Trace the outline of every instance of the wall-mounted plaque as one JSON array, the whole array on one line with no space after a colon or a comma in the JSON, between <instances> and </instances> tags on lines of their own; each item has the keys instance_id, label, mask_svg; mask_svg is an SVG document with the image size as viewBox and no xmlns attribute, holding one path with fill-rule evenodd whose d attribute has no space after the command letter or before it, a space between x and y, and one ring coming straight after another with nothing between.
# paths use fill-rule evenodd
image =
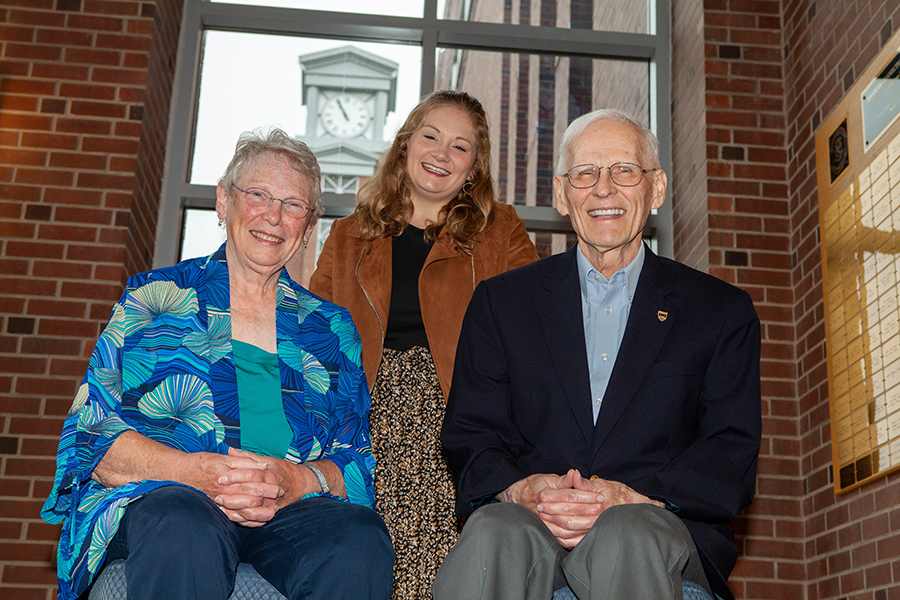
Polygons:
<instances>
[{"instance_id":1,"label":"wall-mounted plaque","mask_svg":"<svg viewBox=\"0 0 900 600\"><path fill-rule=\"evenodd\" d=\"M849 166L849 155L847 135L847 122L845 118L829 138L830 172L832 184Z\"/></svg>"},{"instance_id":2,"label":"wall-mounted plaque","mask_svg":"<svg viewBox=\"0 0 900 600\"><path fill-rule=\"evenodd\" d=\"M865 151L869 148L900 114L900 54L894 54L890 61L866 87L861 96Z\"/></svg>"},{"instance_id":3,"label":"wall-mounted plaque","mask_svg":"<svg viewBox=\"0 0 900 600\"><path fill-rule=\"evenodd\" d=\"M894 36L816 133L817 172L829 396L835 493L845 492L900 468L900 297L897 290L900 277L900 119L900 32Z\"/></svg>"}]
</instances>

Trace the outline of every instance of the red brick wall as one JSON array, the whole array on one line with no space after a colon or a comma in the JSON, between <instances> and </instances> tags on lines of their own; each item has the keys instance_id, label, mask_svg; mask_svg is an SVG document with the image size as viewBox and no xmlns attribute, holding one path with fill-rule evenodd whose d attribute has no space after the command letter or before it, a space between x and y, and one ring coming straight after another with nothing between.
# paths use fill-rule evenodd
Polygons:
<instances>
[{"instance_id":1,"label":"red brick wall","mask_svg":"<svg viewBox=\"0 0 900 600\"><path fill-rule=\"evenodd\" d=\"M182 12L183 0L155 0L155 10L151 10L155 22L144 21L143 33L151 36L149 56L142 57L147 69L148 84L137 97L143 99L143 106L135 107L135 116L142 118L139 150L134 168L136 169L128 227L129 236L126 244L125 276L150 268L153 255L166 150L168 123Z\"/></svg>"},{"instance_id":2,"label":"red brick wall","mask_svg":"<svg viewBox=\"0 0 900 600\"><path fill-rule=\"evenodd\" d=\"M0 597L7 599L39 599L55 597L55 545L59 528L41 523L38 514L52 482L55 450L62 422L86 365L86 359L127 274L149 268L156 225L174 65L181 14L181 0L0 0Z\"/></svg>"},{"instance_id":3,"label":"red brick wall","mask_svg":"<svg viewBox=\"0 0 900 600\"><path fill-rule=\"evenodd\" d=\"M791 231L795 304L793 313L797 367L798 428L800 437L801 474L804 491L803 511L805 530L806 592L811 600L845 597L860 600L900 598L900 480L895 474L837 498L832 491L830 431L824 350L824 334L815 168L814 132L885 44L886 40L900 27L900 5L896 0L859 2L836 0L826 2L805 0L787 3L784 17L785 79Z\"/></svg>"},{"instance_id":4,"label":"red brick wall","mask_svg":"<svg viewBox=\"0 0 900 600\"><path fill-rule=\"evenodd\" d=\"M895 0L794 0L674 0L674 102L676 255L701 268L707 260L709 271L752 292L763 326L763 437L756 501L736 523L742 554L730 583L738 598L778 598L880 600L900 597L900 477L893 475L837 498L833 491L823 318L814 146L814 132L900 24L900 4ZM705 49L702 60L694 47L696 32L702 32ZM694 140L698 131L705 135L705 151L698 151Z\"/></svg>"},{"instance_id":5,"label":"red brick wall","mask_svg":"<svg viewBox=\"0 0 900 600\"><path fill-rule=\"evenodd\" d=\"M761 446L757 495L753 506L735 524L742 556L729 583L739 598L779 598L799 592L794 566L802 559L798 446L793 369L792 291L791 287L781 55L780 2L704 2L700 0L676 0L673 4L673 191L676 258L750 291L762 322L763 348L762 356L764 440Z\"/></svg>"}]
</instances>

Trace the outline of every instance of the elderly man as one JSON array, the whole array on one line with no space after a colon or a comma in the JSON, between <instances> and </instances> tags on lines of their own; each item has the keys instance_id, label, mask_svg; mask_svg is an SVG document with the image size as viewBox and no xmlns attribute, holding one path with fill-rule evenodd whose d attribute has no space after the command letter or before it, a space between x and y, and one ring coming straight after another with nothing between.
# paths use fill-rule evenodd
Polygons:
<instances>
[{"instance_id":1,"label":"elderly man","mask_svg":"<svg viewBox=\"0 0 900 600\"><path fill-rule=\"evenodd\" d=\"M482 282L474 293L462 330L442 438L457 484L457 513L470 517L458 543L445 560L433 588L435 599L549 599L555 590L568 585L579 599L642 600L682 597L682 580L689 580L724 598L733 598L726 581L738 554L729 521L753 500L761 428L759 361L761 328L748 294L715 278L656 255L641 242L648 214L664 203L667 179L658 164L658 142L649 130L623 113L603 109L576 119L563 136L554 186L557 210L570 218L579 243L567 252Z\"/></svg>"}]
</instances>

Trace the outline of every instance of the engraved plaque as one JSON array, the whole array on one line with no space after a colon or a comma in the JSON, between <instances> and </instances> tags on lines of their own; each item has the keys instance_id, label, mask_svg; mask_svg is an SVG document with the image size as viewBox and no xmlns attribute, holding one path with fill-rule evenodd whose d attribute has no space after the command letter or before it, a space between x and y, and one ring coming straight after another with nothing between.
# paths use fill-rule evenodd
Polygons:
<instances>
[{"instance_id":1,"label":"engraved plaque","mask_svg":"<svg viewBox=\"0 0 900 600\"><path fill-rule=\"evenodd\" d=\"M838 456L839 464L843 466L852 461L854 457L852 440L842 442L838 442ZM849 483L844 485L849 485L853 483L852 478ZM841 472L843 477L844 471L842 467Z\"/></svg>"},{"instance_id":2,"label":"engraved plaque","mask_svg":"<svg viewBox=\"0 0 900 600\"><path fill-rule=\"evenodd\" d=\"M873 419L878 427L884 427L886 433L887 424L885 420L887 417L887 411L886 398L882 396L874 401Z\"/></svg>"},{"instance_id":3,"label":"engraved plaque","mask_svg":"<svg viewBox=\"0 0 900 600\"><path fill-rule=\"evenodd\" d=\"M891 414L895 413L896 411L900 411L900 387L890 390L887 394L887 405L888 413ZM898 423L897 433L900 433L900 423Z\"/></svg>"},{"instance_id":4,"label":"engraved plaque","mask_svg":"<svg viewBox=\"0 0 900 600\"><path fill-rule=\"evenodd\" d=\"M889 127L900 114L900 94L897 89L900 78L900 54L895 54L887 64L861 93L861 106L862 110L865 148L868 149Z\"/></svg>"},{"instance_id":5,"label":"engraved plaque","mask_svg":"<svg viewBox=\"0 0 900 600\"><path fill-rule=\"evenodd\" d=\"M872 395L876 397L883 395L885 390L883 378L878 374L877 374L871 378L872 388ZM873 372L877 373L875 370L875 366L876 362L874 359L872 362L873 368ZM880 355L878 362L880 365Z\"/></svg>"},{"instance_id":6,"label":"engraved plaque","mask_svg":"<svg viewBox=\"0 0 900 600\"><path fill-rule=\"evenodd\" d=\"M896 311L880 321L882 339L889 339L895 336L900 330L900 324L896 317ZM887 359L884 363L888 363Z\"/></svg>"},{"instance_id":7,"label":"engraved plaque","mask_svg":"<svg viewBox=\"0 0 900 600\"><path fill-rule=\"evenodd\" d=\"M852 438L853 428L852 423L850 419L843 419L837 423L836 432L837 438L839 442L844 442ZM900 418L898 418L898 426L900 426Z\"/></svg>"},{"instance_id":8,"label":"engraved plaque","mask_svg":"<svg viewBox=\"0 0 900 600\"><path fill-rule=\"evenodd\" d=\"M854 436L854 456L862 456L870 450L870 439L868 430L864 430Z\"/></svg>"},{"instance_id":9,"label":"engraved plaque","mask_svg":"<svg viewBox=\"0 0 900 600\"><path fill-rule=\"evenodd\" d=\"M849 156L847 134L847 123L845 119L832 134L829 140L830 162L831 182L835 180L846 170L849 165Z\"/></svg>"},{"instance_id":10,"label":"engraved plaque","mask_svg":"<svg viewBox=\"0 0 900 600\"><path fill-rule=\"evenodd\" d=\"M891 466L890 458L890 454L887 449L888 448L883 447L878 449L877 454L878 459L877 464L878 471L883 471L887 469Z\"/></svg>"},{"instance_id":11,"label":"engraved plaque","mask_svg":"<svg viewBox=\"0 0 900 600\"><path fill-rule=\"evenodd\" d=\"M850 416L851 406L850 407L849 397L845 397L843 401L836 407L835 414L835 419L839 421L846 419ZM897 408L900 409L900 398L898 398L898 404ZM898 426L900 426L900 422L898 422ZM900 416L897 417L900 419Z\"/></svg>"},{"instance_id":12,"label":"engraved plaque","mask_svg":"<svg viewBox=\"0 0 900 600\"><path fill-rule=\"evenodd\" d=\"M896 284L895 273L892 265L888 265L888 267L881 269L878 276L878 288L883 295L893 295L896 299L896 291L895 286Z\"/></svg>"},{"instance_id":13,"label":"engraved plaque","mask_svg":"<svg viewBox=\"0 0 900 600\"><path fill-rule=\"evenodd\" d=\"M861 383L851 390L851 410L855 410L866 405L870 398L864 385Z\"/></svg>"},{"instance_id":14,"label":"engraved plaque","mask_svg":"<svg viewBox=\"0 0 900 600\"><path fill-rule=\"evenodd\" d=\"M859 77L858 82L825 120L816 134L817 181L819 200L819 234L822 258L823 319L825 331L835 493L841 493L900 468L900 266L900 117L900 30Z\"/></svg>"},{"instance_id":15,"label":"engraved plaque","mask_svg":"<svg viewBox=\"0 0 900 600\"><path fill-rule=\"evenodd\" d=\"M900 444L900 412L896 412L898 413L894 413L888 417L888 430L889 434L894 441L893 443ZM898 445L898 449L900 449L900 445Z\"/></svg>"}]
</instances>

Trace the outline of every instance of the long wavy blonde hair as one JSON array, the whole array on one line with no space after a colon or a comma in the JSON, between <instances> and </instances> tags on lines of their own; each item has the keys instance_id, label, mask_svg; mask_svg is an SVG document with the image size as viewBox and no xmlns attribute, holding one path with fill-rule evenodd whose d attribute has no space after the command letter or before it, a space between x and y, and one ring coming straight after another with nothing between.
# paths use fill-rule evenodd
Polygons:
<instances>
[{"instance_id":1,"label":"long wavy blonde hair","mask_svg":"<svg viewBox=\"0 0 900 600\"><path fill-rule=\"evenodd\" d=\"M371 241L385 237L401 235L413 215L413 205L409 196L407 162L407 145L410 138L423 124L429 111L441 107L449 106L461 110L470 118L475 132L476 158L471 178L443 208L437 223L427 226L426 235L429 239L435 239L443 227L449 237L452 245L471 255L474 243L494 217L495 193L490 169L491 153L489 129L485 112L480 102L465 92L444 90L434 92L425 98L413 109L395 137L391 146L383 155L372 177L363 184L358 193L355 214L364 240Z\"/></svg>"}]
</instances>

